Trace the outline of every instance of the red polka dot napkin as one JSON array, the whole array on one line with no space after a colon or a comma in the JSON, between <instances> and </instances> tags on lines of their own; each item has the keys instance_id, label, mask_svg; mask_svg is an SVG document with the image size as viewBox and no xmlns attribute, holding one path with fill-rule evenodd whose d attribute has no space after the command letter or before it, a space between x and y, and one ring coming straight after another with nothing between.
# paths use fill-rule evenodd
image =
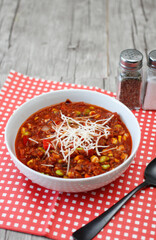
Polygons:
<instances>
[{"instance_id":1,"label":"red polka dot napkin","mask_svg":"<svg viewBox=\"0 0 156 240\"><path fill-rule=\"evenodd\" d=\"M90 87L65 83L32 78L13 71L11 71L0 93L0 227L2 228L44 236L58 240L66 239L65 240L71 239L72 232L79 228L84 224L91 220L110 207L127 193L143 181L143 175L145 167L156 155L156 111L147 111L139 110L134 112L139 122L142 133L141 143L135 158L129 168L122 176L112 183L104 187L90 192L78 193L63 193L50 190L33 183L22 174L21 174L12 161L4 143L4 134L6 123L14 110L27 100L44 92L69 88L87 89L93 91L97 91L115 97L113 93L94 87ZM134 197L127 203L95 238L95 239L110 240L114 239L119 240L128 239L154 240L156 235L156 189L152 187L143 190Z\"/></svg>"}]
</instances>

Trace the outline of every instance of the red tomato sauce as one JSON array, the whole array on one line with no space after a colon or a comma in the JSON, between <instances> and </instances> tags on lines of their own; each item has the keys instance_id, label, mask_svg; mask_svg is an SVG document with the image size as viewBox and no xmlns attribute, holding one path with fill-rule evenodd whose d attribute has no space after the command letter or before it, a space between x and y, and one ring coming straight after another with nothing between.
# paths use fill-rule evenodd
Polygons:
<instances>
[{"instance_id":1,"label":"red tomato sauce","mask_svg":"<svg viewBox=\"0 0 156 240\"><path fill-rule=\"evenodd\" d=\"M18 132L15 143L15 147L17 158L25 165L34 170L47 175L64 178L83 178L95 176L109 171L115 168L124 162L130 156L132 147L132 142L130 134L127 128L117 113L113 113L103 108L90 104L82 102L72 102L69 100L58 104L47 107L38 111L32 115L23 123Z\"/></svg>"}]
</instances>

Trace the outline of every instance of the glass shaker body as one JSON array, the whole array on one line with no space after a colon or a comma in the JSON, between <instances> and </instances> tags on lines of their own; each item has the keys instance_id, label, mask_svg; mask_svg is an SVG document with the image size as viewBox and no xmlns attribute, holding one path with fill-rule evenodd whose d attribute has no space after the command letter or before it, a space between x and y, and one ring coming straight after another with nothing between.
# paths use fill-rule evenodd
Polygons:
<instances>
[{"instance_id":1,"label":"glass shaker body","mask_svg":"<svg viewBox=\"0 0 156 240\"><path fill-rule=\"evenodd\" d=\"M147 70L146 75L145 92L144 96L143 109L148 110L156 110L156 68L150 67L148 67Z\"/></svg>"},{"instance_id":2,"label":"glass shaker body","mask_svg":"<svg viewBox=\"0 0 156 240\"><path fill-rule=\"evenodd\" d=\"M127 106L128 108L133 109L140 109L141 105L142 83L142 58L143 58L142 54L138 51L134 49L129 49L122 52L121 51L118 78L118 82L117 99Z\"/></svg>"}]
</instances>

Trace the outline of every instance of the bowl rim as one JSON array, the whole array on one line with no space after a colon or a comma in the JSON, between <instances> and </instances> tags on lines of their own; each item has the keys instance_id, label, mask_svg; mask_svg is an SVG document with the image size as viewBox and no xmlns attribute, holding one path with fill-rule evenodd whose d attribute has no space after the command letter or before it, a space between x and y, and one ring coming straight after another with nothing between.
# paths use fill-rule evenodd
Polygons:
<instances>
[{"instance_id":1,"label":"bowl rim","mask_svg":"<svg viewBox=\"0 0 156 240\"><path fill-rule=\"evenodd\" d=\"M21 166L25 168L29 171L36 174L36 175L40 177L41 176L44 178L48 179L53 180L53 179L61 182L63 181L70 182L86 182L90 181L95 180L102 177L102 176L106 176L112 173L112 174L125 165L129 161L130 163L130 159L134 157L139 146L141 138L141 132L139 124L135 116L129 108L127 107L121 102L114 97L112 97L104 93L96 91L97 90L75 89L62 89L60 90L53 90L49 92L43 93L42 93L39 95L33 97L22 104L14 111L8 120L6 125L5 132L5 141L7 148L11 154L11 158L12 156L13 155L16 160ZM7 140L7 130L10 123L16 112L21 111L21 107L22 108L31 103L31 101L33 101L46 95L57 94L58 92L60 93L67 92L80 92L84 91L85 92L89 92L92 94L98 94L105 97L118 104L122 106L135 120L136 124L139 134L137 142L134 147L134 148L131 152L130 156L121 164L115 168L105 173L98 175L86 178L62 178L53 176L49 176L36 171L30 168L24 164L18 159L16 155L11 149ZM47 107L51 105L49 105L44 106ZM39 108L42 109L44 108Z\"/></svg>"}]
</instances>

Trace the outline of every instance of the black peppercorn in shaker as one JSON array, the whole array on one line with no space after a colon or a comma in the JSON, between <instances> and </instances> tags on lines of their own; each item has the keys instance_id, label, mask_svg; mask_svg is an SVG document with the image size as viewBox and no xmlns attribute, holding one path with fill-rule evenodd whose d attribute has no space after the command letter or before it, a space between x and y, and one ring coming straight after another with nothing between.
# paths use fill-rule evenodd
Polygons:
<instances>
[{"instance_id":1,"label":"black peppercorn in shaker","mask_svg":"<svg viewBox=\"0 0 156 240\"><path fill-rule=\"evenodd\" d=\"M133 109L139 109L141 106L141 98L142 78L142 65L143 55L138 50L134 49L128 49L121 52L120 57L119 69L118 84L117 99L127 106L128 108Z\"/></svg>"}]
</instances>

